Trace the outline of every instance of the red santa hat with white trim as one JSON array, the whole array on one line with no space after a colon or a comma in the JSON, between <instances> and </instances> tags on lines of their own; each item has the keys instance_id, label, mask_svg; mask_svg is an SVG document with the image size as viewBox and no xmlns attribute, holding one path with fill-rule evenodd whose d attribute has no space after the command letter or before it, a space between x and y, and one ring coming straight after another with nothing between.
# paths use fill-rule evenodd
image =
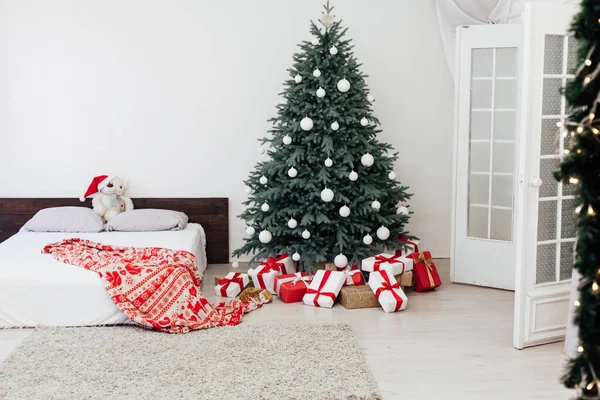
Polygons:
<instances>
[{"instance_id":1,"label":"red santa hat with white trim","mask_svg":"<svg viewBox=\"0 0 600 400\"><path fill-rule=\"evenodd\" d=\"M115 178L115 176L103 175L95 176L92 181L84 195L84 196L80 197L80 202L85 202L86 198L93 197L113 179Z\"/></svg>"}]
</instances>

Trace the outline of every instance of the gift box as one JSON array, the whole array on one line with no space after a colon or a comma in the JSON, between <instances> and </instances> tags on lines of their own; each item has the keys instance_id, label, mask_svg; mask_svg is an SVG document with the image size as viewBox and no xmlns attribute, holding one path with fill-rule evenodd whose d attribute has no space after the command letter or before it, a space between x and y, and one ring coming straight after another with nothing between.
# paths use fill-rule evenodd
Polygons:
<instances>
[{"instance_id":1,"label":"gift box","mask_svg":"<svg viewBox=\"0 0 600 400\"><path fill-rule=\"evenodd\" d=\"M359 286L344 286L342 287L338 296L338 300L341 305L347 309L374 308L380 306L376 296L368 285L361 285Z\"/></svg>"},{"instance_id":2,"label":"gift box","mask_svg":"<svg viewBox=\"0 0 600 400\"><path fill-rule=\"evenodd\" d=\"M220 283L218 282L226 277L216 277L214 278L215 286L219 284ZM247 283L245 288L254 287L252 280L251 280L249 276L249 282Z\"/></svg>"},{"instance_id":3,"label":"gift box","mask_svg":"<svg viewBox=\"0 0 600 400\"><path fill-rule=\"evenodd\" d=\"M405 287L412 287L413 285L413 271L407 271L402 274L398 275L395 276L396 281L400 283L402 289L404 290Z\"/></svg>"},{"instance_id":4,"label":"gift box","mask_svg":"<svg viewBox=\"0 0 600 400\"><path fill-rule=\"evenodd\" d=\"M275 277L274 281L274 285L275 293L279 296L280 289L282 284L286 282L290 282L298 278L302 278L307 276L307 273L303 272L298 272L291 274L279 275Z\"/></svg>"},{"instance_id":5,"label":"gift box","mask_svg":"<svg viewBox=\"0 0 600 400\"><path fill-rule=\"evenodd\" d=\"M230 272L223 278L218 281L215 290L216 296L235 298L248 284L250 280L248 274L242 273L238 273Z\"/></svg>"},{"instance_id":6,"label":"gift box","mask_svg":"<svg viewBox=\"0 0 600 400\"><path fill-rule=\"evenodd\" d=\"M274 283L275 276L296 272L295 262L286 254L275 257L271 257L266 261L262 262L258 267L249 269L248 273L252 279L255 287L267 290L274 294L275 294Z\"/></svg>"},{"instance_id":7,"label":"gift box","mask_svg":"<svg viewBox=\"0 0 600 400\"><path fill-rule=\"evenodd\" d=\"M278 295L284 303L288 303L299 302L303 300L303 298L307 291L308 287L311 283L314 277L310 276L300 276L302 277L297 277L290 281L283 282L280 286L279 290Z\"/></svg>"},{"instance_id":8,"label":"gift box","mask_svg":"<svg viewBox=\"0 0 600 400\"><path fill-rule=\"evenodd\" d=\"M361 271L356 265L348 266L341 270L345 276L344 286L349 285L365 285L365 279Z\"/></svg>"},{"instance_id":9,"label":"gift box","mask_svg":"<svg viewBox=\"0 0 600 400\"><path fill-rule=\"evenodd\" d=\"M371 272L368 284L375 295L380 305L386 313L393 312L406 309L407 303L407 297L400 287L400 285L387 270Z\"/></svg>"},{"instance_id":10,"label":"gift box","mask_svg":"<svg viewBox=\"0 0 600 400\"><path fill-rule=\"evenodd\" d=\"M339 292L342 287L345 280L345 276L342 272L327 270L318 270L316 273L303 298L303 302L308 305L313 305L319 307L324 307L331 308L333 305Z\"/></svg>"},{"instance_id":11,"label":"gift box","mask_svg":"<svg viewBox=\"0 0 600 400\"><path fill-rule=\"evenodd\" d=\"M333 264L335 263L327 262L319 262L314 265L314 269L317 270L327 270L338 271L338 268Z\"/></svg>"},{"instance_id":12,"label":"gift box","mask_svg":"<svg viewBox=\"0 0 600 400\"><path fill-rule=\"evenodd\" d=\"M391 273L392 276L398 275L413 269L413 259L389 254L379 254L362 260L361 267L363 271L374 272L384 269Z\"/></svg>"},{"instance_id":13,"label":"gift box","mask_svg":"<svg viewBox=\"0 0 600 400\"><path fill-rule=\"evenodd\" d=\"M435 264L434 264L429 251L423 251L425 252L411 254L410 256L414 261L414 267L413 271L414 275L414 288L416 292L420 292L434 289L442 284L441 280L437 271Z\"/></svg>"},{"instance_id":14,"label":"gift box","mask_svg":"<svg viewBox=\"0 0 600 400\"><path fill-rule=\"evenodd\" d=\"M418 245L421 241L418 239L410 239L405 236L401 236L397 238L397 241L403 243L405 247L402 249L396 250L395 256L402 256L407 257L414 253L418 253L419 249Z\"/></svg>"}]
</instances>

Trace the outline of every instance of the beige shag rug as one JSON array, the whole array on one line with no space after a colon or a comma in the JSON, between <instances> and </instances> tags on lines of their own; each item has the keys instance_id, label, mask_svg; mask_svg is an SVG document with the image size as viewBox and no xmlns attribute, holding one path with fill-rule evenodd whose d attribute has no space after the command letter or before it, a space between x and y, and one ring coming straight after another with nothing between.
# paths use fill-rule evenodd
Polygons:
<instances>
[{"instance_id":1,"label":"beige shag rug","mask_svg":"<svg viewBox=\"0 0 600 400\"><path fill-rule=\"evenodd\" d=\"M77 328L40 328L27 338L0 367L0 399L173 399L241 399L245 400L286 399L304 400L309 399L381 399L381 395L352 330L343 324L299 325L255 325L243 324L234 327L214 328L182 335L158 333L132 326Z\"/></svg>"}]
</instances>

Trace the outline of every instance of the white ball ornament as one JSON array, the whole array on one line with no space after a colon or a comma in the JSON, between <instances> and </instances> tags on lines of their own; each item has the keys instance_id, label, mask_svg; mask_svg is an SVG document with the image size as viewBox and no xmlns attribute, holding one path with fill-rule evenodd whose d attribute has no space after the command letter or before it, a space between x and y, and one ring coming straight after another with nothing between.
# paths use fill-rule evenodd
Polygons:
<instances>
[{"instance_id":1,"label":"white ball ornament","mask_svg":"<svg viewBox=\"0 0 600 400\"><path fill-rule=\"evenodd\" d=\"M261 210L264 212L268 212L270 208L270 207L266 202L261 205Z\"/></svg>"},{"instance_id":2,"label":"white ball ornament","mask_svg":"<svg viewBox=\"0 0 600 400\"><path fill-rule=\"evenodd\" d=\"M255 228L251 226L248 226L245 231L246 233L246 234L250 235L254 235L255 231Z\"/></svg>"},{"instance_id":3,"label":"white ball ornament","mask_svg":"<svg viewBox=\"0 0 600 400\"><path fill-rule=\"evenodd\" d=\"M336 55L338 53L338 49L334 46L332 46L329 51L331 55Z\"/></svg>"},{"instance_id":4,"label":"white ball ornament","mask_svg":"<svg viewBox=\"0 0 600 400\"><path fill-rule=\"evenodd\" d=\"M233 262L232 263L232 267L235 269L239 268L239 262L235 261Z\"/></svg>"},{"instance_id":5,"label":"white ball ornament","mask_svg":"<svg viewBox=\"0 0 600 400\"><path fill-rule=\"evenodd\" d=\"M396 178L396 173L393 171L392 171L388 174L388 178L391 180L395 180Z\"/></svg>"},{"instance_id":6,"label":"white ball ornament","mask_svg":"<svg viewBox=\"0 0 600 400\"><path fill-rule=\"evenodd\" d=\"M245 189L245 193L249 195L250 194L252 193L252 189L250 187L246 186Z\"/></svg>"},{"instance_id":7,"label":"white ball ornament","mask_svg":"<svg viewBox=\"0 0 600 400\"><path fill-rule=\"evenodd\" d=\"M358 173L354 171L351 171L349 175L350 176L348 176L351 181L356 181L358 178Z\"/></svg>"},{"instance_id":8,"label":"white ball ornament","mask_svg":"<svg viewBox=\"0 0 600 400\"><path fill-rule=\"evenodd\" d=\"M267 177L263 175L259 180L260 183L264 185L266 185L268 181Z\"/></svg>"},{"instance_id":9,"label":"white ball ornament","mask_svg":"<svg viewBox=\"0 0 600 400\"><path fill-rule=\"evenodd\" d=\"M301 75L297 74L294 78L294 80L297 84L301 83L303 79Z\"/></svg>"},{"instance_id":10,"label":"white ball ornament","mask_svg":"<svg viewBox=\"0 0 600 400\"><path fill-rule=\"evenodd\" d=\"M334 257L334 263L336 267L341 268L345 267L348 263L348 259L347 258L344 254L341 253Z\"/></svg>"},{"instance_id":11,"label":"white ball ornament","mask_svg":"<svg viewBox=\"0 0 600 400\"><path fill-rule=\"evenodd\" d=\"M372 166L374 162L374 158L371 154L367 153L361 157L361 164L364 166L368 167Z\"/></svg>"},{"instance_id":12,"label":"white ball ornament","mask_svg":"<svg viewBox=\"0 0 600 400\"><path fill-rule=\"evenodd\" d=\"M334 197L334 193L331 189L327 188L325 188L320 194L322 201L326 202L330 202L332 201Z\"/></svg>"},{"instance_id":13,"label":"white ball ornament","mask_svg":"<svg viewBox=\"0 0 600 400\"><path fill-rule=\"evenodd\" d=\"M331 167L333 165L333 161L328 157L324 162L324 165L327 167Z\"/></svg>"},{"instance_id":14,"label":"white ball ornament","mask_svg":"<svg viewBox=\"0 0 600 400\"><path fill-rule=\"evenodd\" d=\"M320 89L317 89L316 93L317 97L322 98L326 95L326 91L321 87L318 88Z\"/></svg>"},{"instance_id":15,"label":"white ball ornament","mask_svg":"<svg viewBox=\"0 0 600 400\"><path fill-rule=\"evenodd\" d=\"M283 143L286 145L288 145L292 143L292 138L288 135L287 135L283 137Z\"/></svg>"},{"instance_id":16,"label":"white ball ornament","mask_svg":"<svg viewBox=\"0 0 600 400\"><path fill-rule=\"evenodd\" d=\"M345 218L349 216L351 211L350 212L350 208L345 205L339 209L339 213L341 217Z\"/></svg>"},{"instance_id":17,"label":"white ball ornament","mask_svg":"<svg viewBox=\"0 0 600 400\"><path fill-rule=\"evenodd\" d=\"M265 153L265 149L263 147L259 147L257 151L258 151L258 153L262 155L263 154Z\"/></svg>"},{"instance_id":18,"label":"white ball ornament","mask_svg":"<svg viewBox=\"0 0 600 400\"><path fill-rule=\"evenodd\" d=\"M295 178L297 175L298 171L293 167L291 167L288 171L288 176L292 178Z\"/></svg>"},{"instance_id":19,"label":"white ball ornament","mask_svg":"<svg viewBox=\"0 0 600 400\"><path fill-rule=\"evenodd\" d=\"M372 236L369 234L368 234L363 237L363 243L367 245L368 245L372 244L373 240Z\"/></svg>"},{"instance_id":20,"label":"white ball ornament","mask_svg":"<svg viewBox=\"0 0 600 400\"><path fill-rule=\"evenodd\" d=\"M369 102L373 102L374 101L374 97L371 95L369 95L368 94L367 99Z\"/></svg>"},{"instance_id":21,"label":"white ball ornament","mask_svg":"<svg viewBox=\"0 0 600 400\"><path fill-rule=\"evenodd\" d=\"M386 240L389 238L390 234L389 228L382 226L377 230L376 234L377 236L380 240Z\"/></svg>"},{"instance_id":22,"label":"white ball ornament","mask_svg":"<svg viewBox=\"0 0 600 400\"><path fill-rule=\"evenodd\" d=\"M259 233L259 240L260 242L265 244L270 242L272 239L272 235L268 230L264 230Z\"/></svg>"},{"instance_id":23,"label":"white ball ornament","mask_svg":"<svg viewBox=\"0 0 600 400\"><path fill-rule=\"evenodd\" d=\"M350 87L351 86L349 81L344 78L340 80L339 80L337 84L337 88L340 92L344 93L349 91Z\"/></svg>"},{"instance_id":24,"label":"white ball ornament","mask_svg":"<svg viewBox=\"0 0 600 400\"><path fill-rule=\"evenodd\" d=\"M297 261L299 261L301 257L299 253L297 252L295 252L292 256L292 260Z\"/></svg>"},{"instance_id":25,"label":"white ball ornament","mask_svg":"<svg viewBox=\"0 0 600 400\"><path fill-rule=\"evenodd\" d=\"M305 239L309 239L311 236L311 235L309 231L305 229L302 233L302 237Z\"/></svg>"},{"instance_id":26,"label":"white ball ornament","mask_svg":"<svg viewBox=\"0 0 600 400\"><path fill-rule=\"evenodd\" d=\"M290 218L290 219L287 224L288 224L288 227L292 229L296 228L298 224L296 220L294 218Z\"/></svg>"},{"instance_id":27,"label":"white ball ornament","mask_svg":"<svg viewBox=\"0 0 600 400\"><path fill-rule=\"evenodd\" d=\"M369 123L368 119L365 117L364 117L360 120L360 124L363 126L367 126Z\"/></svg>"},{"instance_id":28,"label":"white ball ornament","mask_svg":"<svg viewBox=\"0 0 600 400\"><path fill-rule=\"evenodd\" d=\"M311 38L311 43L315 46L319 44L319 38L315 36L313 36L312 40Z\"/></svg>"},{"instance_id":29,"label":"white ball ornament","mask_svg":"<svg viewBox=\"0 0 600 400\"><path fill-rule=\"evenodd\" d=\"M317 78L319 78L321 76L321 72L318 68L313 71L313 76Z\"/></svg>"},{"instance_id":30,"label":"white ball ornament","mask_svg":"<svg viewBox=\"0 0 600 400\"><path fill-rule=\"evenodd\" d=\"M376 210L379 210L381 207L381 203L377 200L376 200L371 203L371 207Z\"/></svg>"},{"instance_id":31,"label":"white ball ornament","mask_svg":"<svg viewBox=\"0 0 600 400\"><path fill-rule=\"evenodd\" d=\"M400 206L399 208L398 206L396 213L399 215L407 215L409 214L409 210L408 208L404 206Z\"/></svg>"},{"instance_id":32,"label":"white ball ornament","mask_svg":"<svg viewBox=\"0 0 600 400\"><path fill-rule=\"evenodd\" d=\"M337 131L339 128L340 127L338 122L336 121L335 121L330 125L332 126L330 126L333 131Z\"/></svg>"},{"instance_id":33,"label":"white ball ornament","mask_svg":"<svg viewBox=\"0 0 600 400\"><path fill-rule=\"evenodd\" d=\"M313 127L313 122L311 118L307 117L306 117L302 119L300 123L301 129L305 131L310 131Z\"/></svg>"}]
</instances>

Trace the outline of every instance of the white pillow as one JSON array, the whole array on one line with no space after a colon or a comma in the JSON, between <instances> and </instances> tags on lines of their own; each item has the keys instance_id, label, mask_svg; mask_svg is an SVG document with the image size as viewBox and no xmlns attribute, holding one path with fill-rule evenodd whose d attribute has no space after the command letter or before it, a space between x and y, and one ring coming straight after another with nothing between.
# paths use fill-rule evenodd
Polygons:
<instances>
[{"instance_id":1,"label":"white pillow","mask_svg":"<svg viewBox=\"0 0 600 400\"><path fill-rule=\"evenodd\" d=\"M67 232L94 233L103 231L103 221L92 209L84 207L54 207L40 210L22 227L21 231L36 232Z\"/></svg>"},{"instance_id":2,"label":"white pillow","mask_svg":"<svg viewBox=\"0 0 600 400\"><path fill-rule=\"evenodd\" d=\"M138 232L153 231L183 230L187 226L188 220L188 216L182 212L170 210L156 209L138 209L124 212L123 212L110 219L106 224L105 229L109 231Z\"/></svg>"}]
</instances>

